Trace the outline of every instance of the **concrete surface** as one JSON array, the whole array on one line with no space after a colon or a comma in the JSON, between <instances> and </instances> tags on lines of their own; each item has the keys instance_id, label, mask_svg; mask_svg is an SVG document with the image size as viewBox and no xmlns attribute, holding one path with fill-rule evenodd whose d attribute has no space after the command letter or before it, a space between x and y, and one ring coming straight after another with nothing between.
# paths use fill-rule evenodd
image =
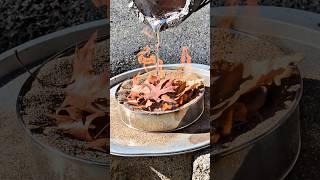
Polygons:
<instances>
[{"instance_id":1,"label":"concrete surface","mask_svg":"<svg viewBox=\"0 0 320 180\"><path fill-rule=\"evenodd\" d=\"M181 180L190 179L192 175L192 163L191 163L193 159L192 154L187 154L183 155L175 156L151 157L138 157L134 158L130 157L112 157L111 162L112 160L111 171L111 176L113 180L123 180L130 179L134 180L143 179L150 180L148 179L175 180Z\"/></svg>"},{"instance_id":2,"label":"concrete surface","mask_svg":"<svg viewBox=\"0 0 320 180\"><path fill-rule=\"evenodd\" d=\"M193 169L192 176L192 180L205 180L210 179L210 149L207 149L202 151L196 152L195 152L194 156Z\"/></svg>"},{"instance_id":3,"label":"concrete surface","mask_svg":"<svg viewBox=\"0 0 320 180\"><path fill-rule=\"evenodd\" d=\"M302 97L301 106L301 131L302 145L300 155L298 160L293 169L286 179L287 180L299 180L303 179L314 180L318 179L320 175L319 169L320 165L320 146L319 142L320 136L320 108L319 110L320 102L320 77L318 80L314 79L304 79L304 92Z\"/></svg>"}]
</instances>

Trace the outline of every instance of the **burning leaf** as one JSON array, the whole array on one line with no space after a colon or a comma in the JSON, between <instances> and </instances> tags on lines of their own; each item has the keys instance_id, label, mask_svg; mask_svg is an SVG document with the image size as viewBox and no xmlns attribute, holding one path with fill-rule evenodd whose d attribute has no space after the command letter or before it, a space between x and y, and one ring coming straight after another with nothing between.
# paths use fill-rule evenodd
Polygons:
<instances>
[{"instance_id":1,"label":"burning leaf","mask_svg":"<svg viewBox=\"0 0 320 180\"><path fill-rule=\"evenodd\" d=\"M202 91L204 87L204 84L203 80L193 73L186 73L185 68L174 70L164 71L161 66L164 61L160 60L160 64L157 64L157 56L151 52L150 46L147 46L137 53L137 57L140 64L147 65L157 65L155 70L148 72L147 69L145 74L135 76L129 83L126 82L122 83L121 87L117 93L118 100L134 108L150 111L157 110L171 110L180 106L186 103ZM181 63L191 63L191 57L187 47L182 47Z\"/></svg>"},{"instance_id":2,"label":"burning leaf","mask_svg":"<svg viewBox=\"0 0 320 180\"><path fill-rule=\"evenodd\" d=\"M147 73L147 71L146 66L151 65L156 65L157 63L157 56L153 53L151 52L151 48L148 46L146 46L137 53L137 58L140 65L141 63L144 67ZM161 65L163 64L163 60L159 59L158 60L160 67L157 68L161 68L159 70L160 72L162 69Z\"/></svg>"},{"instance_id":3,"label":"burning leaf","mask_svg":"<svg viewBox=\"0 0 320 180\"><path fill-rule=\"evenodd\" d=\"M140 64L147 65L152 65L156 63L156 57L155 55L151 53L151 48L148 46L144 47L137 55L138 61Z\"/></svg>"},{"instance_id":4,"label":"burning leaf","mask_svg":"<svg viewBox=\"0 0 320 180\"><path fill-rule=\"evenodd\" d=\"M190 64L191 62L191 57L189 51L190 50L186 47L183 47L182 50L181 59L180 60L182 64L186 63Z\"/></svg>"}]
</instances>

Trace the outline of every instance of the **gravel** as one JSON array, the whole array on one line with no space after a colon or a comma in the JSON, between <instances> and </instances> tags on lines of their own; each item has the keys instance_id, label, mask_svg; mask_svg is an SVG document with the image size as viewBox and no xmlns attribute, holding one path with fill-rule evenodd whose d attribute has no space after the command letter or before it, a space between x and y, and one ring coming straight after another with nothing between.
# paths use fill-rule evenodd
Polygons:
<instances>
[{"instance_id":1,"label":"gravel","mask_svg":"<svg viewBox=\"0 0 320 180\"><path fill-rule=\"evenodd\" d=\"M98 9L94 7L90 0L44 0L46 1L38 0L18 0L14 1L10 0L1 0L0 3L0 53L6 50L14 47L25 42L36 38L43 35L86 22L104 18L104 11L102 8Z\"/></svg>"},{"instance_id":2,"label":"gravel","mask_svg":"<svg viewBox=\"0 0 320 180\"><path fill-rule=\"evenodd\" d=\"M320 112L319 108L320 104L320 97L319 93L320 89L320 80L304 79L304 92L302 97L301 106L301 133L302 143L301 152L298 160L293 169L286 179L289 180L312 179L318 179L320 173L319 172L320 163L319 158L320 146L319 142L320 132L320 121L319 123L320 116Z\"/></svg>"}]
</instances>

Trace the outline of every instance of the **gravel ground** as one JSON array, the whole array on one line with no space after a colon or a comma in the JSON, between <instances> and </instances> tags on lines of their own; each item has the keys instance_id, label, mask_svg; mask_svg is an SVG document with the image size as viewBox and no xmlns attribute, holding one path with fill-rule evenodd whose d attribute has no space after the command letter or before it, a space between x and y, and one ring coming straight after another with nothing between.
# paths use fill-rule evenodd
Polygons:
<instances>
[{"instance_id":1,"label":"gravel ground","mask_svg":"<svg viewBox=\"0 0 320 180\"><path fill-rule=\"evenodd\" d=\"M320 1L318 0L257 0L259 5L270 6L272 6L285 7L298 9L320 13ZM230 4L226 3L226 0L211 0L212 6L221 6L228 5ZM248 4L245 2L248 0L240 0L240 5L244 5Z\"/></svg>"},{"instance_id":2,"label":"gravel ground","mask_svg":"<svg viewBox=\"0 0 320 180\"><path fill-rule=\"evenodd\" d=\"M10 0L1 0L0 3L0 53L6 50L14 47L25 42L36 38L43 35L75 25L94 20L103 18L105 16L102 8L98 9L94 7L90 0L18 0L14 1Z\"/></svg>"},{"instance_id":3,"label":"gravel ground","mask_svg":"<svg viewBox=\"0 0 320 180\"><path fill-rule=\"evenodd\" d=\"M320 103L320 97L319 93L320 89L320 80L304 79L304 92L302 97L301 106L301 133L302 143L301 152L298 160L296 164L291 172L286 179L289 180L295 180L306 179L311 180L318 179L320 174L319 170L320 164L319 157L320 159L320 146L319 142L320 132L320 121L319 123L320 113L319 107Z\"/></svg>"}]
</instances>

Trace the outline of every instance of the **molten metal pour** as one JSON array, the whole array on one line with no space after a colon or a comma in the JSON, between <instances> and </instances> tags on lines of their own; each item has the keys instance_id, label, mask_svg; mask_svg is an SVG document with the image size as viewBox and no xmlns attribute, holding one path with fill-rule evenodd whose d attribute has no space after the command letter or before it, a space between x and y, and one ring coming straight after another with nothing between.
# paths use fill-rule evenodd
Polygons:
<instances>
[{"instance_id":1,"label":"molten metal pour","mask_svg":"<svg viewBox=\"0 0 320 180\"><path fill-rule=\"evenodd\" d=\"M149 25L150 25L153 30L155 37L157 41L155 48L155 56L150 55L150 49L151 48L147 47L142 51L138 54L138 59L140 64L144 64L144 66L147 64L155 64L156 66L157 77L161 78L161 65L163 64L163 60L160 59L159 54L160 49L161 45L160 46L161 41L160 32L170 27L173 27L178 25L193 13L210 2L209 0L132 0L129 5L136 13L139 17L140 20ZM148 36L152 36L152 33L147 33ZM144 63L144 59L148 61L148 63ZM150 58L145 58L146 55L150 56ZM139 61L139 55L141 56Z\"/></svg>"},{"instance_id":2,"label":"molten metal pour","mask_svg":"<svg viewBox=\"0 0 320 180\"><path fill-rule=\"evenodd\" d=\"M170 27L174 27L178 25L191 15L194 11L195 12L200 9L210 2L209 0L132 0L128 6L134 9L140 20L149 25L150 25L155 32L159 29L162 31Z\"/></svg>"}]
</instances>

